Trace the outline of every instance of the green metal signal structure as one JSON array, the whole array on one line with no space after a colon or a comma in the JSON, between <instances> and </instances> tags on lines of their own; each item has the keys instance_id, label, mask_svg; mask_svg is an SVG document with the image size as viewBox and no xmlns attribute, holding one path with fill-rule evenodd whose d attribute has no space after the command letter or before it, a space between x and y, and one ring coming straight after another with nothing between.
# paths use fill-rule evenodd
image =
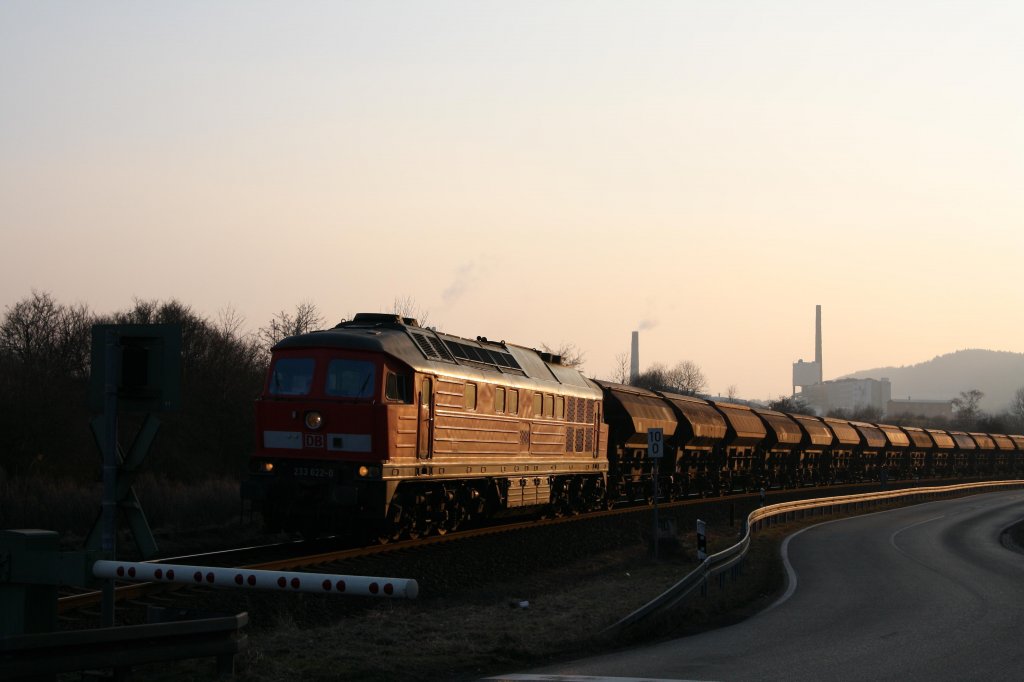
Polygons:
<instances>
[{"instance_id":1,"label":"green metal signal structure","mask_svg":"<svg viewBox=\"0 0 1024 682\"><path fill-rule=\"evenodd\" d=\"M154 413L179 409L180 402L181 326L176 324L148 325L95 325L92 329L92 368L90 392L90 407L103 414L92 421L92 429L103 456L103 493L101 513L87 539L86 548L101 551L112 559L116 558L117 513L120 509L128 519L136 544L145 559L157 552L156 542L132 486L134 480L159 428L159 420ZM126 456L120 448L118 436L118 412L145 413L145 420ZM113 625L113 581L104 584L103 619L105 625Z\"/></svg>"}]
</instances>

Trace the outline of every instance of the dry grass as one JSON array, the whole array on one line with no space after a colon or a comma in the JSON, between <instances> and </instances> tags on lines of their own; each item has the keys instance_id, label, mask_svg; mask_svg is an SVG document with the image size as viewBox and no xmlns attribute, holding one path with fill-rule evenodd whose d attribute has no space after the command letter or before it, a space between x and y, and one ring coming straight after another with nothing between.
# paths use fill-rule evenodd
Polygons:
<instances>
[{"instance_id":1,"label":"dry grass","mask_svg":"<svg viewBox=\"0 0 1024 682\"><path fill-rule=\"evenodd\" d=\"M733 615L758 608L781 584L781 570L772 570L782 530L775 530L758 542L745 570L721 590L714 580L706 597L697 596L670 618L610 641L601 634L603 630L671 586L697 565L694 546L684 541L656 563L637 532L631 542L525 575L502 575L491 581L482 578L469 586L411 602L338 599L319 595L272 595L250 598L247 607L252 617L247 650L238 657L238 679L263 682L275 680L471 680L628 645L635 642L678 635L727 622ZM213 669L210 661L194 661L156 670L139 671L144 679L206 679ZM594 529L581 531L599 537L610 533L595 524ZM735 540L723 537L710 549L714 552Z\"/></svg>"}]
</instances>

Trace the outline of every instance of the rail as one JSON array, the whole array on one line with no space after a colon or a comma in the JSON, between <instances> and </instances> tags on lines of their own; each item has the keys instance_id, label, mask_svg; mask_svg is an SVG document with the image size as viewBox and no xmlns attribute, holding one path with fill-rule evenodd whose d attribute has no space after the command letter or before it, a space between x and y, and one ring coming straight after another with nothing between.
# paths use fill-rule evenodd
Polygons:
<instances>
[{"instance_id":1,"label":"rail","mask_svg":"<svg viewBox=\"0 0 1024 682\"><path fill-rule=\"evenodd\" d=\"M881 492L794 501L775 504L756 509L748 515L742 538L733 546L708 556L700 565L663 593L604 630L601 635L614 636L656 614L670 611L698 589L706 585L709 578L719 575L739 564L749 551L752 533L767 526L804 517L808 512L837 513L866 509L877 505L910 498L916 502L986 489L1024 487L1024 479L1010 481L984 482L946 486L908 488Z\"/></svg>"}]
</instances>

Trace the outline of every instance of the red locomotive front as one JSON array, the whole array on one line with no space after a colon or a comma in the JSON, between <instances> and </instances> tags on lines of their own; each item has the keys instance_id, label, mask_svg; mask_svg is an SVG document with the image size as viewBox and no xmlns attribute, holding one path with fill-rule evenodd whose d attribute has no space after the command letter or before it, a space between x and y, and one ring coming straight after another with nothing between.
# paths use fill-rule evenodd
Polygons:
<instances>
[{"instance_id":1,"label":"red locomotive front","mask_svg":"<svg viewBox=\"0 0 1024 682\"><path fill-rule=\"evenodd\" d=\"M607 467L600 389L576 370L562 365L555 356L478 337L475 341L443 334L392 314L360 314L337 328L286 338L274 347L264 391L257 403L256 444L243 494L263 515L266 526L308 534L354 532L385 540L451 531L469 520L535 506L568 513L596 508L604 504Z\"/></svg>"},{"instance_id":2,"label":"red locomotive front","mask_svg":"<svg viewBox=\"0 0 1024 682\"><path fill-rule=\"evenodd\" d=\"M242 495L252 500L262 512L268 528L300 529L309 533L347 528L354 520L384 517L389 487L382 477L382 462L389 459L388 411L416 413L408 398L410 370L377 349L360 348L358 344L335 345L315 333L284 340L274 348L264 390L256 405L256 448L250 463L250 476Z\"/></svg>"}]
</instances>

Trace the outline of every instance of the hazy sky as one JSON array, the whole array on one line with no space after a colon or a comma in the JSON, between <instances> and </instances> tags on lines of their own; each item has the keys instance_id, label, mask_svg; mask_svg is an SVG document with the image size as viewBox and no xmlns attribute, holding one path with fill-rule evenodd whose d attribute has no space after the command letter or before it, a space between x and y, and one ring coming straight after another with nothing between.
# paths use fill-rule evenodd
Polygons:
<instances>
[{"instance_id":1,"label":"hazy sky","mask_svg":"<svg viewBox=\"0 0 1024 682\"><path fill-rule=\"evenodd\" d=\"M715 393L735 384L741 397L764 398L790 393L791 362L814 359L814 304L823 305L825 378L877 366L911 364L966 347L1024 352L1024 287L1019 286L1024 239L1024 3L991 1L535 2L61 2L5 0L0 12L0 310L38 290L103 313L128 307L134 298L178 298L211 317L231 305L253 329L305 299L315 302L328 319L390 308L396 297L412 296L446 332L529 344L573 342L586 352L586 371L605 377L640 327L642 365L691 359L703 368Z\"/></svg>"}]
</instances>

